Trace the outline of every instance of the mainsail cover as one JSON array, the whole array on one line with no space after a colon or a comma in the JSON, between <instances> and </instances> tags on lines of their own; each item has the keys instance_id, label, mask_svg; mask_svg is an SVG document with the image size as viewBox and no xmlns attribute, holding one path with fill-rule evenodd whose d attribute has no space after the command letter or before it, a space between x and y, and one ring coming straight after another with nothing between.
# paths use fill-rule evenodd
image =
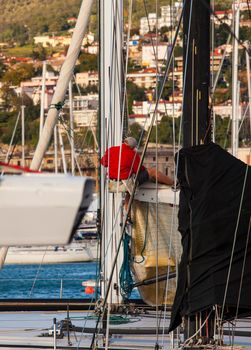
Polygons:
<instances>
[{"instance_id":1,"label":"mainsail cover","mask_svg":"<svg viewBox=\"0 0 251 350\"><path fill-rule=\"evenodd\" d=\"M181 188L179 214L179 230L182 236L183 253L179 267L178 284L173 307L169 331L175 329L181 322L182 316L194 314L199 311L207 309L214 305L224 306L224 318L228 319L237 316L251 315L251 252L250 229L251 207L251 167L237 159L214 143L210 143L206 145L202 145L181 149L178 158L178 178ZM232 250L233 258L231 263Z\"/></svg>"}]
</instances>

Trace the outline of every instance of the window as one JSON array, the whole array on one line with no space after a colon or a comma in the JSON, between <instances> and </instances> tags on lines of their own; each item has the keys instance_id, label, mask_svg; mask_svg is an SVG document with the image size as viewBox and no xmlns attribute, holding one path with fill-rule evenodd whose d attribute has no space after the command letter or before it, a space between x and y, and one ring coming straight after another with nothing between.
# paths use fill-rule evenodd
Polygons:
<instances>
[{"instance_id":1,"label":"window","mask_svg":"<svg viewBox=\"0 0 251 350\"><path fill-rule=\"evenodd\" d=\"M156 157L154 155L153 160L154 161L156 161Z\"/></svg>"},{"instance_id":2,"label":"window","mask_svg":"<svg viewBox=\"0 0 251 350\"><path fill-rule=\"evenodd\" d=\"M168 168L166 168L165 171L165 175L168 176Z\"/></svg>"},{"instance_id":3,"label":"window","mask_svg":"<svg viewBox=\"0 0 251 350\"><path fill-rule=\"evenodd\" d=\"M168 161L169 157L166 157L166 161Z\"/></svg>"}]
</instances>

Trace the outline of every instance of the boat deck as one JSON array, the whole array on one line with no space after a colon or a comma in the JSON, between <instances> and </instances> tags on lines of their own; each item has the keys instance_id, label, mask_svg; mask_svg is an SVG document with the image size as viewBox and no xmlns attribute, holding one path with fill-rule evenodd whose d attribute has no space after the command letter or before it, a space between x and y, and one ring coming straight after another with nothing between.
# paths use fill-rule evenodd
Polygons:
<instances>
[{"instance_id":1,"label":"boat deck","mask_svg":"<svg viewBox=\"0 0 251 350\"><path fill-rule=\"evenodd\" d=\"M85 311L74 311L70 312L70 318L74 328L68 332L64 327L63 337L57 339L55 344L52 332L54 319L58 322L67 318L67 313L62 311L54 312L28 311L20 312L0 312L0 348L3 349L46 349L44 348L53 349L90 349L92 338L93 329L95 328L96 320L91 312ZM169 314L166 320L162 316L158 321L153 313L137 315L128 318L131 322L124 324L109 324L109 343L107 349L124 349L129 350L154 349L156 344L157 339L161 349L170 349L170 336L163 333L163 329L168 327L169 321ZM235 344L244 349L251 349L251 319L246 320L242 320L238 322L237 331L242 335L235 338ZM97 349L105 349L105 337L101 331L97 338ZM156 333L156 328L159 324L159 333L157 338ZM225 337L226 344L231 337Z\"/></svg>"}]
</instances>

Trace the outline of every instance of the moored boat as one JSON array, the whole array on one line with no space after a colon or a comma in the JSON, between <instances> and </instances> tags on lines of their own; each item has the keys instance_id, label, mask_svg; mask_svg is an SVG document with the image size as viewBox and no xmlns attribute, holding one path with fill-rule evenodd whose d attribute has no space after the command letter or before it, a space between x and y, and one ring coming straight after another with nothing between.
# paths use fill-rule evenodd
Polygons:
<instances>
[{"instance_id":1,"label":"moored boat","mask_svg":"<svg viewBox=\"0 0 251 350\"><path fill-rule=\"evenodd\" d=\"M13 247L9 248L8 253L6 257L5 264L44 264L67 263L75 263L93 261L97 260L97 246L98 248L97 240L81 240L65 246L41 246L37 247L33 246Z\"/></svg>"}]
</instances>

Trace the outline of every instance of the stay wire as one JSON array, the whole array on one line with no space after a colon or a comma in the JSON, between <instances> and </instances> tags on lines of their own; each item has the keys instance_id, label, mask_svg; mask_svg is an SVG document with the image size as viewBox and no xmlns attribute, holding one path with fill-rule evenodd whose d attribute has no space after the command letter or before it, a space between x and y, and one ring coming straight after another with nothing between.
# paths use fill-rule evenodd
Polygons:
<instances>
[{"instance_id":1,"label":"stay wire","mask_svg":"<svg viewBox=\"0 0 251 350\"><path fill-rule=\"evenodd\" d=\"M251 12L250 7L249 0L246 0L249 14L250 20L251 18Z\"/></svg>"},{"instance_id":2,"label":"stay wire","mask_svg":"<svg viewBox=\"0 0 251 350\"><path fill-rule=\"evenodd\" d=\"M151 30L151 28L149 19L149 15L147 7L146 0L143 0L144 8L147 20L149 33ZM157 62L157 53L156 46L154 44L152 36L151 35L150 39L153 50L153 53L155 61ZM156 75L158 72L158 68L156 63ZM157 33L156 35L156 42L157 40ZM157 30L157 24L156 26L156 32ZM157 85L157 81L156 79L156 83Z\"/></svg>"},{"instance_id":3,"label":"stay wire","mask_svg":"<svg viewBox=\"0 0 251 350\"><path fill-rule=\"evenodd\" d=\"M157 46L158 42L157 33L158 25L156 25L156 45L154 45L154 44L152 36L150 36L150 39L153 50L153 55L156 62L156 83L155 94L156 96L157 92L159 81L161 75L161 71L158 66L157 61L158 63L158 46ZM150 33L151 30L149 18L149 14L146 3L146 0L143 1L146 16L148 24L148 29ZM164 64L165 60L165 58L168 58L168 45L167 43L167 47L163 60L162 65ZM166 101L164 100L163 99L165 111L167 116L168 116L166 104ZM152 103L151 103L149 107L149 113L151 108ZM174 84L174 78L173 80L173 86ZM174 106L174 100L173 102L173 108ZM174 61L174 56L173 58L173 63ZM157 9L156 12L157 14ZM173 72L174 74L174 69Z\"/></svg>"},{"instance_id":4,"label":"stay wire","mask_svg":"<svg viewBox=\"0 0 251 350\"><path fill-rule=\"evenodd\" d=\"M33 283L29 293L29 297L31 297L33 293L33 291L35 287L35 285L38 279L39 274L43 264L44 259L48 249L48 246L47 246L44 251L41 261L37 269L36 275L33 281Z\"/></svg>"},{"instance_id":5,"label":"stay wire","mask_svg":"<svg viewBox=\"0 0 251 350\"><path fill-rule=\"evenodd\" d=\"M11 138L8 149L5 159L5 162L9 164L14 152L14 150L16 146L15 144L12 151L11 152L11 148L15 137L18 124L20 117L21 113L19 110L18 116L17 116L15 124ZM4 173L4 170L3 169L0 175L1 177Z\"/></svg>"},{"instance_id":6,"label":"stay wire","mask_svg":"<svg viewBox=\"0 0 251 350\"><path fill-rule=\"evenodd\" d=\"M185 0L184 3L180 16L175 34L171 48L171 49L165 69L163 78L159 93L153 112L150 125L149 126L147 135L145 143L141 157L142 161L139 166L139 169L141 165L142 165L151 133L155 119L156 115L156 113L165 85L169 72L171 65L173 57L175 45L177 41L178 36L181 25L182 20L184 13L184 8L187 0ZM138 144L140 144L142 140L143 136L143 132L142 130ZM180 145L181 135L181 124L180 122L179 143ZM149 112L152 105L152 102L149 106ZM184 71L187 71L186 67ZM184 107L183 105L182 109L183 111ZM146 121L145 119L145 123L146 125Z\"/></svg>"},{"instance_id":7,"label":"stay wire","mask_svg":"<svg viewBox=\"0 0 251 350\"><path fill-rule=\"evenodd\" d=\"M131 26L132 6L132 0L131 1L128 5L129 5L129 21L127 37L127 42L126 61L124 66L123 48L121 54L122 63L121 61L121 64L122 69L121 74L121 76L118 76L118 84L119 88L122 84L124 87L124 91L123 89L119 91L120 93L121 108L120 113L121 126L120 139L119 159L118 166L118 170L117 179L120 179L121 166L122 148L122 142L124 130L124 115L125 111L126 89L126 79L127 74L128 58L129 51L128 51ZM114 8L114 2L113 4L113 10L115 14L116 21L114 21L115 23L119 22L119 13ZM117 57L119 57L117 45L116 47L117 40L114 40L116 49ZM117 181L117 196L119 192L119 181ZM116 28L114 28L114 39L116 38L116 34L117 32ZM117 72L119 72L118 59L116 60L117 68ZM120 27L121 31L119 33L121 38L122 36L122 30ZM125 78L124 81L122 81L122 76L126 77ZM117 6L116 9L117 10Z\"/></svg>"},{"instance_id":8,"label":"stay wire","mask_svg":"<svg viewBox=\"0 0 251 350\"><path fill-rule=\"evenodd\" d=\"M150 117L151 111L151 107L153 103L154 102L150 102L148 107L148 111L147 116L145 119L145 121L142 129L140 133L139 141L138 142L138 147L141 143L144 135L144 131L147 121L148 117ZM176 32L175 37L176 39L172 41L172 46L174 46L177 40L176 33L178 36L178 34L180 27L180 19L178 22L178 28ZM166 54L165 52L165 57L168 57L168 58L173 57L174 53L174 50L172 50L169 56L168 55L169 44L168 46L167 44ZM159 101L157 101L156 108L158 108ZM155 48L152 41L153 51ZM146 13L148 14L147 8L146 6ZM164 101L165 108L166 110L166 104ZM150 23L148 27L150 31ZM181 14L180 18L183 16L182 13ZM163 64L164 64L165 60L163 60ZM147 18L148 16L147 14ZM183 10L182 11L183 13ZM156 92L155 93L156 95Z\"/></svg>"},{"instance_id":9,"label":"stay wire","mask_svg":"<svg viewBox=\"0 0 251 350\"><path fill-rule=\"evenodd\" d=\"M73 137L72 139L71 135L68 130L67 125L63 117L64 116L60 116L59 118L60 126L61 124L64 128L66 132L66 133L70 146L72 146L73 141ZM80 167L76 152L75 153L75 148L74 151L74 160L78 169L78 171L80 175L81 177L82 175L81 167Z\"/></svg>"},{"instance_id":10,"label":"stay wire","mask_svg":"<svg viewBox=\"0 0 251 350\"><path fill-rule=\"evenodd\" d=\"M117 179L120 179L120 173L121 169L120 168L122 152L123 125L124 119L124 99L125 95L123 94L122 85L126 82L122 81L122 76L124 76L124 61L123 56L122 39L123 33L122 26L117 24L120 24L120 19L122 15L119 11L121 11L120 7L116 1L112 1L112 7L114 20L113 35L113 44L112 46L114 51L113 55L115 63L115 69L116 67L115 73L112 77L115 75L115 78L117 78L117 84L113 84L114 92L111 96L116 96L117 92L115 90L117 85L119 90L118 92L119 96L119 105L120 129L119 142L120 144L119 157L118 174ZM117 208L115 204L115 198L114 201L114 212L117 217L123 208L122 201L120 203ZM116 275L117 285L119 285L119 272L116 264ZM115 118L117 117L111 110L111 114L114 119L112 124L116 126ZM119 35L121 43L121 47L118 47L117 42L117 35ZM119 191L119 181L117 181L117 185L116 196L118 199ZM117 237L114 233L114 244L117 248ZM114 99L113 111L115 111L115 105L116 99ZM115 208L119 212L115 213ZM116 226L114 224L114 231ZM113 130L114 133L117 130ZM118 50L121 49L121 51Z\"/></svg>"},{"instance_id":11,"label":"stay wire","mask_svg":"<svg viewBox=\"0 0 251 350\"><path fill-rule=\"evenodd\" d=\"M201 0L201 1L206 9L207 8L210 11L211 15L215 17L219 23L224 24L226 29L230 35L230 38L233 37L247 54L249 58L251 57L249 51L243 41L238 38L240 37L237 37L230 26L228 25L220 18L218 16L214 10L205 0ZM211 121L205 133L203 141L205 140L211 128ZM247 1L247 3L249 6L248 1L248 0ZM229 40L230 42L230 39Z\"/></svg>"},{"instance_id":12,"label":"stay wire","mask_svg":"<svg viewBox=\"0 0 251 350\"><path fill-rule=\"evenodd\" d=\"M107 302L111 286L112 280L113 275L117 261L121 246L123 240L124 232L125 231L127 218L131 208L134 195L136 190L136 186L137 180L139 176L140 169L142 165L146 150L149 141L150 135L153 125L155 119L156 109L157 104L156 104L154 112L149 129L147 137L142 154L140 160L139 166L136 174L135 183L129 200L127 212L122 227L120 241L119 239L117 250L112 265L111 273L107 284L107 288L103 302L103 309ZM171 63L173 53L179 30L184 13L184 5L179 20L177 30L175 34L174 41L165 71L164 77L160 91L157 101L159 101L164 89L164 85L166 81L169 71ZM91 345L92 349L94 344L98 328L99 323L102 318L100 313L98 317L93 335Z\"/></svg>"},{"instance_id":13,"label":"stay wire","mask_svg":"<svg viewBox=\"0 0 251 350\"><path fill-rule=\"evenodd\" d=\"M221 18L220 19L216 13L208 3L204 0L200 0L206 8L210 11L211 15L213 15L220 23L225 25L225 27L228 32L238 43L244 50L246 53L247 51L248 56L251 57L249 51L243 42L243 41L238 38L230 27L231 26L227 25Z\"/></svg>"}]
</instances>

